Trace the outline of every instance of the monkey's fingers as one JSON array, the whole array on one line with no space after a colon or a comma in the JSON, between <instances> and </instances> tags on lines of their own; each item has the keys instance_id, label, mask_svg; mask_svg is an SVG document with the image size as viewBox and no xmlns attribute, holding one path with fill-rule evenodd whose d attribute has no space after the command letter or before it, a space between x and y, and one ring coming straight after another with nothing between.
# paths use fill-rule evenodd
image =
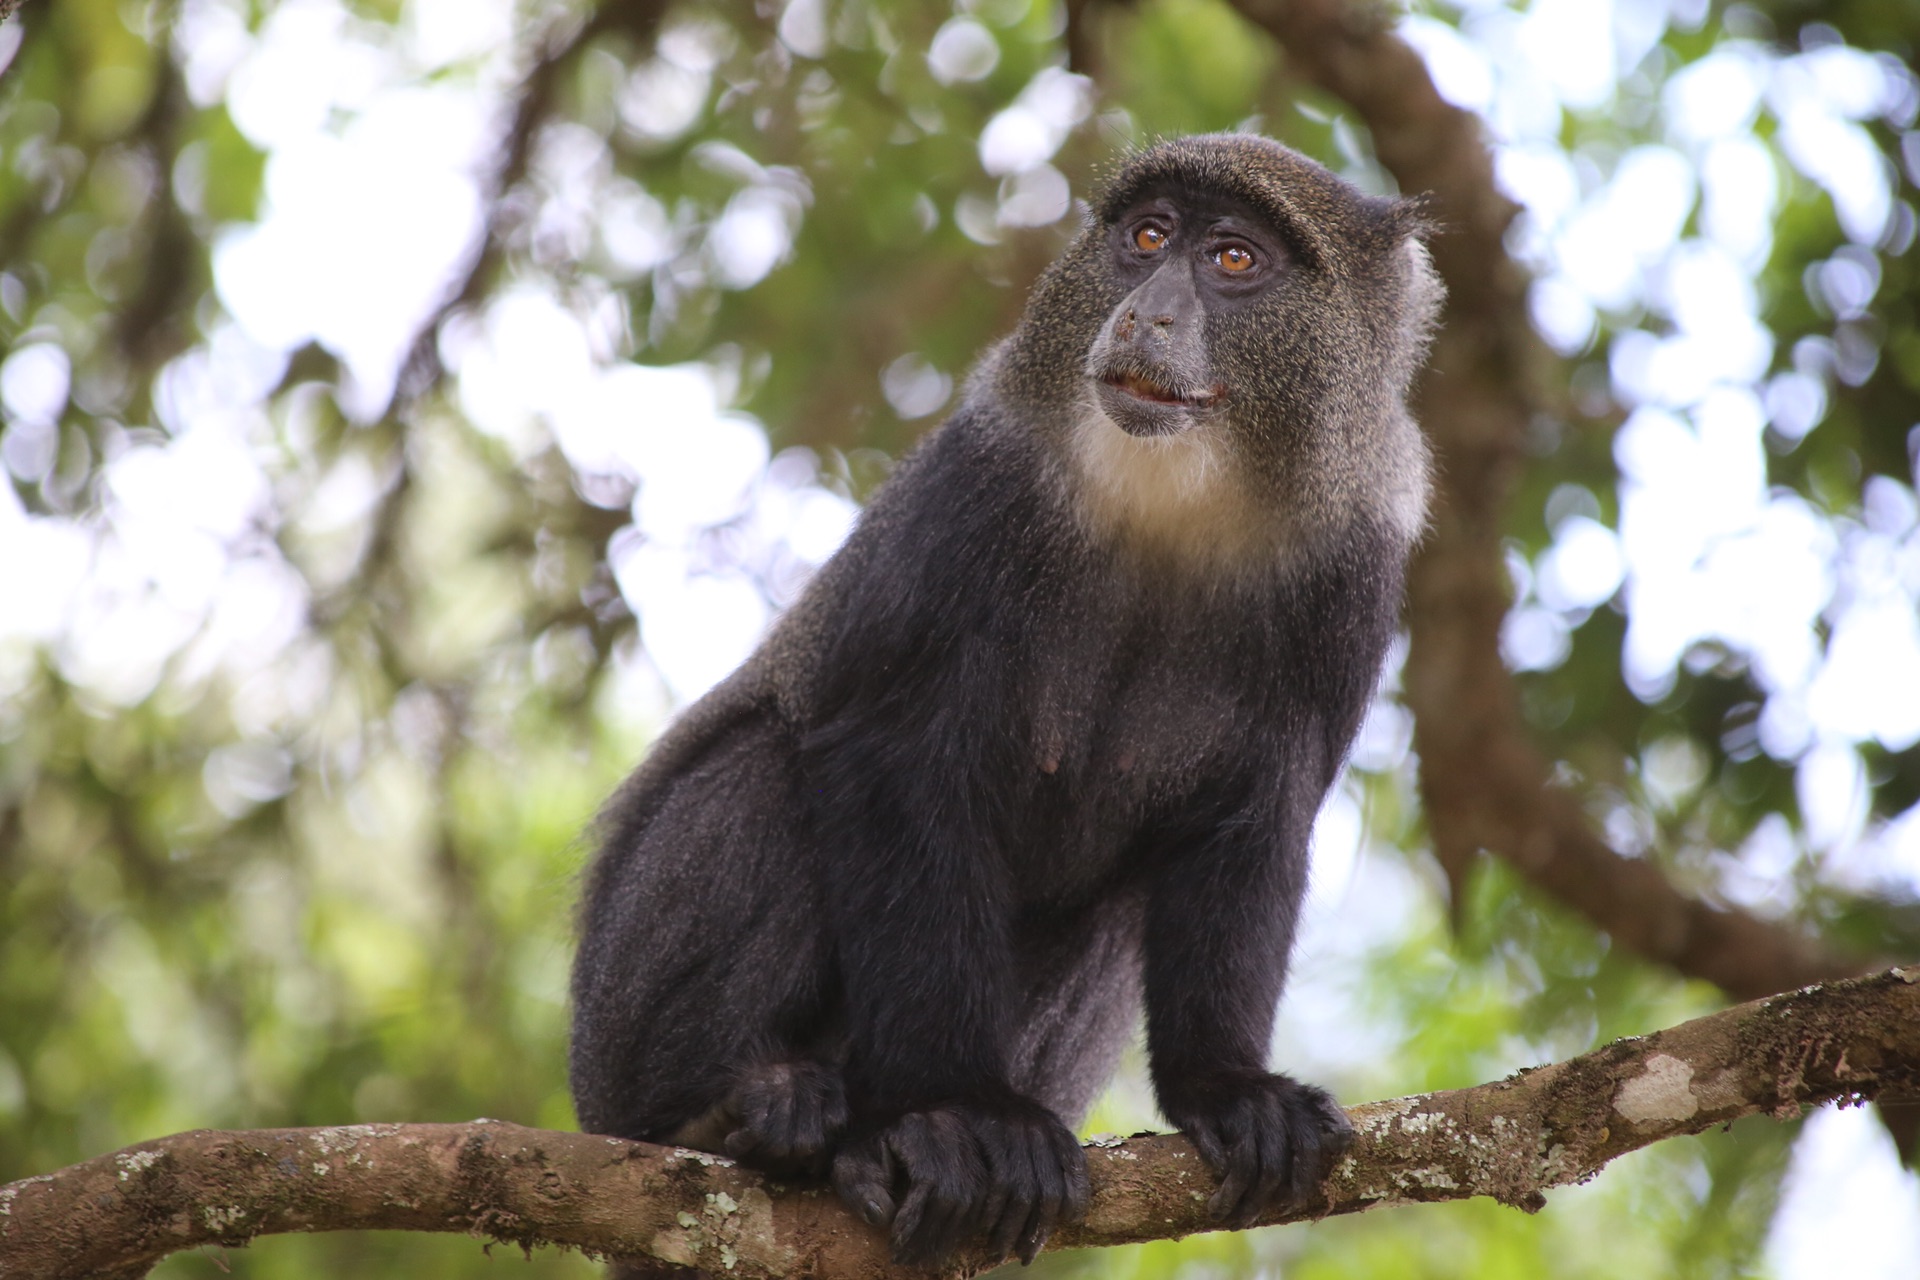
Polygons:
<instances>
[{"instance_id":1,"label":"monkey's fingers","mask_svg":"<svg viewBox=\"0 0 1920 1280\"><path fill-rule=\"evenodd\" d=\"M1066 1224L1078 1224L1086 1219L1090 1205L1090 1189L1085 1150L1071 1132L1067 1136L1069 1153L1067 1191L1060 1218Z\"/></svg>"},{"instance_id":2,"label":"monkey's fingers","mask_svg":"<svg viewBox=\"0 0 1920 1280\"><path fill-rule=\"evenodd\" d=\"M1003 1177L997 1168L989 1172L989 1187L980 1214L980 1228L988 1237L987 1254L991 1262L998 1263L1010 1255L1027 1217L1027 1208L1014 1198L1009 1180Z\"/></svg>"},{"instance_id":3,"label":"monkey's fingers","mask_svg":"<svg viewBox=\"0 0 1920 1280\"><path fill-rule=\"evenodd\" d=\"M1198 1122L1188 1122L1180 1126L1183 1133L1195 1147L1205 1164L1218 1176L1225 1176L1227 1163L1226 1149L1212 1125Z\"/></svg>"},{"instance_id":4,"label":"monkey's fingers","mask_svg":"<svg viewBox=\"0 0 1920 1280\"><path fill-rule=\"evenodd\" d=\"M951 1253L969 1222L973 1205L969 1199L944 1182L930 1179L911 1184L894 1219L889 1239L891 1260L898 1265L912 1266L936 1263Z\"/></svg>"},{"instance_id":5,"label":"monkey's fingers","mask_svg":"<svg viewBox=\"0 0 1920 1280\"><path fill-rule=\"evenodd\" d=\"M1034 1181L1032 1162L1025 1144L1012 1141L1005 1124L997 1120L989 1120L982 1144L987 1154L989 1187L981 1215L981 1229L988 1235L988 1255L997 1263L1012 1253L1031 1216L1032 1202L1020 1192Z\"/></svg>"},{"instance_id":6,"label":"monkey's fingers","mask_svg":"<svg viewBox=\"0 0 1920 1280\"><path fill-rule=\"evenodd\" d=\"M859 1141L843 1145L833 1159L831 1181L842 1201L873 1227L884 1228L894 1221L897 1211L894 1189L896 1172L891 1154L878 1134Z\"/></svg>"},{"instance_id":7,"label":"monkey's fingers","mask_svg":"<svg viewBox=\"0 0 1920 1280\"><path fill-rule=\"evenodd\" d=\"M843 1080L838 1068L805 1059L767 1063L742 1074L730 1101L740 1127L726 1139L728 1154L750 1158L756 1165L778 1171L820 1172L830 1148L844 1129L848 1120Z\"/></svg>"},{"instance_id":8,"label":"monkey's fingers","mask_svg":"<svg viewBox=\"0 0 1920 1280\"><path fill-rule=\"evenodd\" d=\"M1063 1221L1075 1221L1084 1216L1089 1195L1084 1152L1072 1135L1057 1125L1030 1131L1031 1163L1039 1184L1039 1193L1019 1243L1018 1253L1024 1266L1033 1261L1057 1225Z\"/></svg>"},{"instance_id":9,"label":"monkey's fingers","mask_svg":"<svg viewBox=\"0 0 1920 1280\"><path fill-rule=\"evenodd\" d=\"M1245 1224L1249 1202L1256 1213L1260 1202L1253 1196L1262 1180L1262 1164L1258 1126L1251 1114L1250 1099L1236 1099L1212 1125L1204 1127L1220 1155L1221 1182L1208 1203L1209 1214L1214 1220L1236 1228Z\"/></svg>"},{"instance_id":10,"label":"monkey's fingers","mask_svg":"<svg viewBox=\"0 0 1920 1280\"><path fill-rule=\"evenodd\" d=\"M836 1069L821 1067L812 1072L795 1090L791 1126L791 1146L796 1155L825 1152L847 1127L849 1114L842 1077Z\"/></svg>"},{"instance_id":11,"label":"monkey's fingers","mask_svg":"<svg viewBox=\"0 0 1920 1280\"><path fill-rule=\"evenodd\" d=\"M1289 1131L1277 1105L1267 1101L1252 1108L1255 1114L1250 1133L1244 1145L1251 1162L1251 1174L1237 1203L1232 1203L1216 1215L1235 1230L1252 1226L1264 1210L1274 1203L1283 1187L1288 1185L1293 1170L1299 1162L1293 1135Z\"/></svg>"},{"instance_id":12,"label":"monkey's fingers","mask_svg":"<svg viewBox=\"0 0 1920 1280\"><path fill-rule=\"evenodd\" d=\"M1344 1110L1326 1091L1303 1085L1295 1096L1295 1124L1291 1127L1298 1141L1288 1191L1291 1205L1302 1208L1310 1203L1319 1185L1352 1144L1355 1134Z\"/></svg>"},{"instance_id":13,"label":"monkey's fingers","mask_svg":"<svg viewBox=\"0 0 1920 1280\"><path fill-rule=\"evenodd\" d=\"M741 1129L754 1136L754 1146L764 1148L768 1155L776 1158L786 1154L784 1138L791 1128L793 1098L790 1089L744 1086L738 1091L736 1104L741 1120Z\"/></svg>"},{"instance_id":14,"label":"monkey's fingers","mask_svg":"<svg viewBox=\"0 0 1920 1280\"><path fill-rule=\"evenodd\" d=\"M1344 1112L1323 1090L1278 1075L1259 1080L1203 1121L1188 1125L1187 1132L1205 1159L1221 1174L1222 1183L1208 1203L1210 1216L1233 1229L1250 1226L1267 1210L1281 1204L1304 1208L1335 1161L1351 1141L1351 1129Z\"/></svg>"},{"instance_id":15,"label":"monkey's fingers","mask_svg":"<svg viewBox=\"0 0 1920 1280\"><path fill-rule=\"evenodd\" d=\"M988 1184L979 1219L979 1229L987 1235L990 1255L996 1261L1014 1253L1030 1263L1058 1223L1084 1214L1087 1194L1084 1154L1072 1134L1050 1110L1028 1100L1014 1098L968 1111L972 1129L984 1157Z\"/></svg>"},{"instance_id":16,"label":"monkey's fingers","mask_svg":"<svg viewBox=\"0 0 1920 1280\"><path fill-rule=\"evenodd\" d=\"M963 1233L976 1225L987 1182L978 1147L966 1124L951 1110L908 1113L882 1136L908 1187L894 1218L890 1238L893 1261L906 1266L934 1263L950 1254Z\"/></svg>"}]
</instances>

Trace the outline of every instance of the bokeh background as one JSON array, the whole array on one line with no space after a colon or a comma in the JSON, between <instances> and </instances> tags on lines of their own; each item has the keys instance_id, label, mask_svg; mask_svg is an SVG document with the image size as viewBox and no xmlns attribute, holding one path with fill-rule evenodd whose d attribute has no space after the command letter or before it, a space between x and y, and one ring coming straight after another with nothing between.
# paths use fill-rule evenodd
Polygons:
<instances>
[{"instance_id":1,"label":"bokeh background","mask_svg":"<svg viewBox=\"0 0 1920 1280\"><path fill-rule=\"evenodd\" d=\"M954 403L972 357L1017 317L1026 284L1078 225L1075 203L1111 156L1162 133L1254 127L1301 147L1370 191L1392 190L1363 126L1227 0L669 3L665 0L31 0L0 27L0 1099L0 1182L183 1128L499 1117L564 1128L565 977L582 826L667 717L726 673L836 546L892 460ZM1920 9L1909 0L1472 0L1392 11L1447 99L1482 115L1502 188L1523 207L1507 238L1550 361L1507 545L1513 602L1501 640L1530 724L1616 852L1653 862L1689 894L1801 928L1863 956L1920 954L1920 270L1916 270ZM1319 826L1311 917L1275 1044L1279 1061L1355 1100L1474 1083L1718 1007L1721 991L1623 953L1573 905L1545 899L1495 857L1449 878L1428 850L1395 670ZM1684 1138L1626 1158L1531 1218L1485 1202L1393 1209L1346 1221L1043 1259L1048 1274L1336 1277L1920 1277L1920 1186L1871 1107ZM178 1255L160 1276L589 1276L590 1263L455 1240L366 1233ZM1088 1127L1121 1132L1158 1123L1135 1061Z\"/></svg>"}]
</instances>

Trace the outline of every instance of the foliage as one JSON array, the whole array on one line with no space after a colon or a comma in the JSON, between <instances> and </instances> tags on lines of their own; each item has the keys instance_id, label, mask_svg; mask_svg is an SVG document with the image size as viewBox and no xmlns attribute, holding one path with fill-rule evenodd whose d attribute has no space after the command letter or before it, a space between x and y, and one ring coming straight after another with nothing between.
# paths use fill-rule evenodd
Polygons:
<instances>
[{"instance_id":1,"label":"foliage","mask_svg":"<svg viewBox=\"0 0 1920 1280\"><path fill-rule=\"evenodd\" d=\"M694 678L668 658L674 645L727 652L825 553L803 516L861 496L940 411L1074 225L1067 201L1116 150L1161 133L1257 126L1386 191L1364 131L1226 0L1143 0L1131 5L962 0L952 9L864 0L757 5L547 4L42 0L0 25L0 460L0 1181L177 1129L498 1116L562 1128L569 917L584 825ZM1672 235L1640 253L1629 288L1567 313L1554 214L1532 197L1512 243L1543 281L1535 312L1562 356L1510 524L1522 680L1528 717L1617 848L1655 860L1690 891L1799 922L1858 949L1911 954L1920 938L1920 819L1920 747L1868 713L1833 729L1745 634L1702 634L1652 676L1621 657L1651 612L1629 586L1588 601L1551 593L1575 529L1627 530L1619 428L1628 411L1699 412L1635 381L1634 353L1689 332L1679 252L1712 237L1713 206L1689 188ZM1770 414L1760 488L1802 520L1828 589L1804 620L1816 671L1862 599L1912 609L1920 572L1912 482L1920 434L1920 281L1911 198L1920 161L1912 6L1793 3L1611 8L1622 64L1599 95L1551 102L1552 135L1509 151L1573 176L1567 209L1598 203L1633 158L1662 147L1698 176L1728 137L1762 155L1779 200L1744 268L1769 343L1749 387ZM1620 954L1586 921L1488 858L1453 902L1424 848L1403 724L1388 693L1335 808L1354 830L1330 868L1279 1053L1353 1099L1471 1083L1709 1008L1715 992ZM1043 1259L1054 1275L1755 1275L1788 1154L1781 1130L1746 1124L1637 1155L1530 1219L1484 1203L1403 1209L1305 1228ZM1864 236L1794 148L1777 94L1714 140L1686 133L1674 84L1717 53L1768 65L1851 43L1882 54L1886 93L1846 122L1874 146L1891 211ZM523 1264L464 1242L398 1236L277 1238L224 1258L178 1257L160 1274L496 1274ZM752 448L762 426L777 456L738 493L674 526L675 452ZM1478 48L1496 67L1523 14L1478 3L1412 16L1424 49ZM714 399L681 429L645 419L668 384L620 382L628 366L694 366ZM1092 1129L1153 1123L1137 1074L1115 1086ZM444 132L402 130L398 168L354 167L412 112L445 114ZM276 219L308 238L274 249L248 229ZM581 1259L539 1255L528 1274L588 1274ZM715 639L672 639L703 608Z\"/></svg>"}]
</instances>

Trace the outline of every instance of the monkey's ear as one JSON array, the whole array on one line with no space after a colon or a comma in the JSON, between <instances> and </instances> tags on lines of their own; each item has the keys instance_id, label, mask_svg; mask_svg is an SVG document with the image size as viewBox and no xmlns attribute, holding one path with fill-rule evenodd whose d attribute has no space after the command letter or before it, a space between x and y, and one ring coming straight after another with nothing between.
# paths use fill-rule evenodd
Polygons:
<instances>
[{"instance_id":1,"label":"monkey's ear","mask_svg":"<svg viewBox=\"0 0 1920 1280\"><path fill-rule=\"evenodd\" d=\"M1393 200L1386 213L1386 224L1396 240L1412 238L1425 243L1444 232L1445 228L1434 212L1436 202L1430 194L1423 193Z\"/></svg>"}]
</instances>

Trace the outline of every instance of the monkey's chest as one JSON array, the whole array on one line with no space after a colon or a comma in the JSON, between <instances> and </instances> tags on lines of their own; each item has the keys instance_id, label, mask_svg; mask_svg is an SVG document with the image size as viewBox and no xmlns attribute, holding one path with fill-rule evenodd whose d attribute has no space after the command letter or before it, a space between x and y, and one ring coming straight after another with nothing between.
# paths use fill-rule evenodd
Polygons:
<instances>
[{"instance_id":1,"label":"monkey's chest","mask_svg":"<svg viewBox=\"0 0 1920 1280\"><path fill-rule=\"evenodd\" d=\"M1027 812L1020 817L1019 860L1051 892L1071 895L1125 873L1157 827L1177 822L1183 810L1258 763L1248 747L1249 732L1260 716L1259 689L1249 687L1244 674L1203 644L1122 653L1051 671L1030 697L1030 734L1016 765L1025 775L1013 790L1027 798Z\"/></svg>"},{"instance_id":2,"label":"monkey's chest","mask_svg":"<svg viewBox=\"0 0 1920 1280\"><path fill-rule=\"evenodd\" d=\"M1141 801L1172 796L1218 770L1224 756L1230 752L1248 712L1247 699L1228 682L1181 670L1165 670L1108 691L1070 686L1047 688L1035 701L1028 763L1040 778L1053 780L1071 796L1090 806L1137 796Z\"/></svg>"}]
</instances>

